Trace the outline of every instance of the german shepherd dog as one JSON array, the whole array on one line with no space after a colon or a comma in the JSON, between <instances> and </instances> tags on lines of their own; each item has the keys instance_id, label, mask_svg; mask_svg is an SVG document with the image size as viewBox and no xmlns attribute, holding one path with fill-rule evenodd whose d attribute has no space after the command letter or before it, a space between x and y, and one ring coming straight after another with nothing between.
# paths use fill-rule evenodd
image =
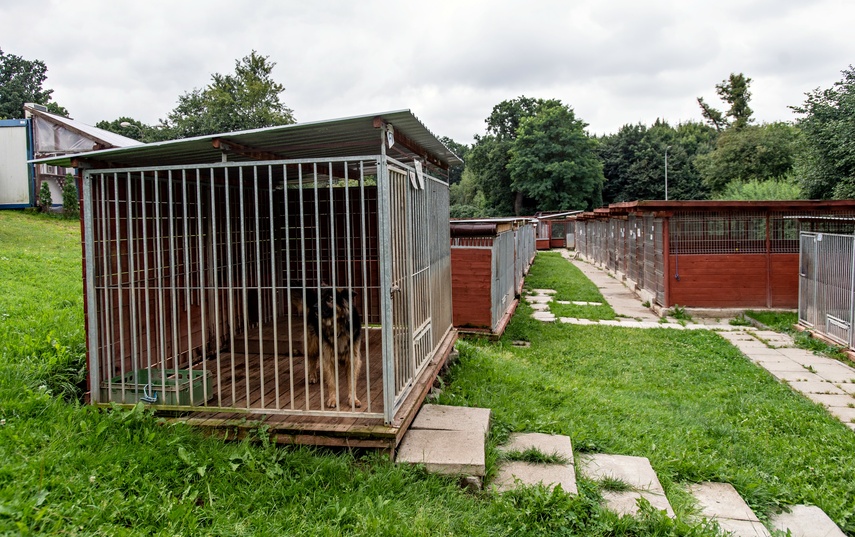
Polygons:
<instances>
[{"instance_id":1,"label":"german shepherd dog","mask_svg":"<svg viewBox=\"0 0 855 537\"><path fill-rule=\"evenodd\" d=\"M309 368L309 382L313 384L318 382L319 371L322 364L327 407L334 408L338 406L336 391L337 378L336 371L336 359L345 370L348 380L347 390L348 396L348 404L357 408L361 407L361 402L356 395L356 378L360 373L362 362L361 354L362 322L361 315L351 302L356 295L343 288L335 289L326 286L320 290L320 305L317 300L317 292L313 290L306 290L306 307L302 308L306 325L307 340L304 346Z\"/></svg>"}]
</instances>

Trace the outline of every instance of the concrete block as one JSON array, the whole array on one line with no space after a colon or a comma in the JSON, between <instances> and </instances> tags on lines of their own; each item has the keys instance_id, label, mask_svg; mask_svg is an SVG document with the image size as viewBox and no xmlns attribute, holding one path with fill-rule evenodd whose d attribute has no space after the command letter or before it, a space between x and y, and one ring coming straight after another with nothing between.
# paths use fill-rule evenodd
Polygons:
<instances>
[{"instance_id":1,"label":"concrete block","mask_svg":"<svg viewBox=\"0 0 855 537\"><path fill-rule=\"evenodd\" d=\"M532 314L532 318L545 322L554 322L556 319L555 315L549 312L536 312Z\"/></svg>"},{"instance_id":2,"label":"concrete block","mask_svg":"<svg viewBox=\"0 0 855 537\"><path fill-rule=\"evenodd\" d=\"M823 510L816 506L796 505L791 508L791 512L774 515L769 519L773 528L784 532L790 530L792 537L844 537L844 533L840 529L828 516Z\"/></svg>"},{"instance_id":3,"label":"concrete block","mask_svg":"<svg viewBox=\"0 0 855 537\"><path fill-rule=\"evenodd\" d=\"M625 515L634 516L639 513L638 500L642 498L646 499L655 509L666 512L673 519L675 515L670 503L664 495L643 491L604 491L603 496L607 508L612 511L620 515Z\"/></svg>"},{"instance_id":4,"label":"concrete block","mask_svg":"<svg viewBox=\"0 0 855 537\"><path fill-rule=\"evenodd\" d=\"M723 483L705 482L689 486L689 491L699 504L702 516L712 519L727 519L759 522L758 518L731 484Z\"/></svg>"},{"instance_id":5,"label":"concrete block","mask_svg":"<svg viewBox=\"0 0 855 537\"><path fill-rule=\"evenodd\" d=\"M405 435L399 447L396 461L400 463L423 464L429 472L446 474L483 477L485 473L485 461L484 438L482 431L423 430L416 430L410 429Z\"/></svg>"},{"instance_id":6,"label":"concrete block","mask_svg":"<svg viewBox=\"0 0 855 537\"><path fill-rule=\"evenodd\" d=\"M570 465L556 464L538 464L516 461L508 461L500 465L495 479L492 485L497 491L502 492L514 489L518 486L529 486L541 484L550 488L560 484L563 491L572 494L578 494L574 467Z\"/></svg>"},{"instance_id":7,"label":"concrete block","mask_svg":"<svg viewBox=\"0 0 855 537\"><path fill-rule=\"evenodd\" d=\"M489 432L491 409L479 408L424 404L411 425L409 430L436 430L467 431L480 432L485 438Z\"/></svg>"},{"instance_id":8,"label":"concrete block","mask_svg":"<svg viewBox=\"0 0 855 537\"><path fill-rule=\"evenodd\" d=\"M580 460L580 471L588 478L597 482L608 477L622 481L639 491L648 491L664 495L664 491L658 479L647 458L621 455L600 454L584 455Z\"/></svg>"},{"instance_id":9,"label":"concrete block","mask_svg":"<svg viewBox=\"0 0 855 537\"><path fill-rule=\"evenodd\" d=\"M547 455L555 455L563 457L570 465L574 465L574 457L571 440L568 436L539 433L515 433L511 435L508 443L498 448L501 452L507 453L515 451L522 452L528 449L533 448Z\"/></svg>"}]
</instances>

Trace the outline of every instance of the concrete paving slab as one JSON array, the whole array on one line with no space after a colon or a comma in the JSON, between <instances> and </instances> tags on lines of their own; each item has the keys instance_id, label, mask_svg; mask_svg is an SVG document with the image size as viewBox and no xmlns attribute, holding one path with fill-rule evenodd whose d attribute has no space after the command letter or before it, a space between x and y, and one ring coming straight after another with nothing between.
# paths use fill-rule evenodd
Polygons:
<instances>
[{"instance_id":1,"label":"concrete paving slab","mask_svg":"<svg viewBox=\"0 0 855 537\"><path fill-rule=\"evenodd\" d=\"M600 302L596 302L576 301L572 301L570 302L574 305L587 306L600 306L603 304Z\"/></svg>"},{"instance_id":2,"label":"concrete paving slab","mask_svg":"<svg viewBox=\"0 0 855 537\"><path fill-rule=\"evenodd\" d=\"M491 410L485 408L424 404L411 425L410 429L466 431L480 431L486 438L489 430L491 415Z\"/></svg>"},{"instance_id":3,"label":"concrete paving slab","mask_svg":"<svg viewBox=\"0 0 855 537\"><path fill-rule=\"evenodd\" d=\"M792 537L845 537L845 535L823 510L816 506L796 505L791 508L791 512L777 514L770 517L770 522L773 528L783 532L790 531Z\"/></svg>"},{"instance_id":4,"label":"concrete paving slab","mask_svg":"<svg viewBox=\"0 0 855 537\"><path fill-rule=\"evenodd\" d=\"M639 498L644 498L656 509L661 511L665 510L669 517L674 518L675 515L670 503L663 494L655 494L650 492L628 491L606 491L602 493L607 508L612 511L620 515L625 515L634 516L639 513L638 502Z\"/></svg>"},{"instance_id":5,"label":"concrete paving slab","mask_svg":"<svg viewBox=\"0 0 855 537\"><path fill-rule=\"evenodd\" d=\"M725 518L737 520L760 521L731 484L727 483L704 482L690 485L688 491L697 501L703 517L710 518Z\"/></svg>"},{"instance_id":6,"label":"concrete paving slab","mask_svg":"<svg viewBox=\"0 0 855 537\"><path fill-rule=\"evenodd\" d=\"M855 397L849 394L841 395L819 394L809 393L805 395L814 402L822 405L826 407L847 407L851 404L855 404Z\"/></svg>"},{"instance_id":7,"label":"concrete paving slab","mask_svg":"<svg viewBox=\"0 0 855 537\"><path fill-rule=\"evenodd\" d=\"M560 322L566 324L587 325L598 324L597 322L586 319L572 318L564 317L559 318Z\"/></svg>"},{"instance_id":8,"label":"concrete paving slab","mask_svg":"<svg viewBox=\"0 0 855 537\"><path fill-rule=\"evenodd\" d=\"M533 318L544 322L554 322L556 319L555 315L549 312L542 311L544 312L534 312L532 315Z\"/></svg>"},{"instance_id":9,"label":"concrete paving slab","mask_svg":"<svg viewBox=\"0 0 855 537\"><path fill-rule=\"evenodd\" d=\"M782 348L778 350L784 355L788 357L801 363L805 360L810 360L819 356L812 352L803 349L795 348Z\"/></svg>"},{"instance_id":10,"label":"concrete paving slab","mask_svg":"<svg viewBox=\"0 0 855 537\"><path fill-rule=\"evenodd\" d=\"M855 395L855 383L835 383L835 387L842 392L852 395Z\"/></svg>"},{"instance_id":11,"label":"concrete paving slab","mask_svg":"<svg viewBox=\"0 0 855 537\"><path fill-rule=\"evenodd\" d=\"M496 477L491 486L501 493L522 486L530 486L540 484L551 488L559 484L563 491L572 494L578 494L574 467L570 465L556 464L535 464L517 461L506 461L499 466Z\"/></svg>"},{"instance_id":12,"label":"concrete paving slab","mask_svg":"<svg viewBox=\"0 0 855 537\"><path fill-rule=\"evenodd\" d=\"M533 310L536 311L549 311L549 304L547 303L534 303L530 305Z\"/></svg>"},{"instance_id":13,"label":"concrete paving slab","mask_svg":"<svg viewBox=\"0 0 855 537\"><path fill-rule=\"evenodd\" d=\"M844 390L840 389L837 385L824 381L819 382L798 382L788 383L794 390L807 394L813 393L818 394L847 394Z\"/></svg>"},{"instance_id":14,"label":"concrete paving slab","mask_svg":"<svg viewBox=\"0 0 855 537\"><path fill-rule=\"evenodd\" d=\"M396 459L398 463L423 464L429 472L436 473L484 477L485 473L485 461L484 438L482 431L466 431L432 430L423 429L419 430L410 429L405 435L399 447Z\"/></svg>"},{"instance_id":15,"label":"concrete paving slab","mask_svg":"<svg viewBox=\"0 0 855 537\"><path fill-rule=\"evenodd\" d=\"M597 481L607 478L619 479L638 491L648 491L664 495L664 491L648 459L643 457L605 454L583 455L580 459L580 472L591 480Z\"/></svg>"},{"instance_id":16,"label":"concrete paving slab","mask_svg":"<svg viewBox=\"0 0 855 537\"><path fill-rule=\"evenodd\" d=\"M855 377L855 370L843 364L813 363L809 365L815 373L824 379L837 383L850 383Z\"/></svg>"},{"instance_id":17,"label":"concrete paving slab","mask_svg":"<svg viewBox=\"0 0 855 537\"><path fill-rule=\"evenodd\" d=\"M855 423L855 408L847 407L828 407L829 412L838 419L843 422L848 424L851 423Z\"/></svg>"},{"instance_id":18,"label":"concrete paving slab","mask_svg":"<svg viewBox=\"0 0 855 537\"><path fill-rule=\"evenodd\" d=\"M556 435L540 433L514 433L510 435L508 443L498 448L501 452L507 453L515 451L520 452L526 451L527 449L534 448L547 455L556 455L564 458L570 466L574 464L574 457L572 445L570 437L563 435Z\"/></svg>"},{"instance_id":19,"label":"concrete paving slab","mask_svg":"<svg viewBox=\"0 0 855 537\"><path fill-rule=\"evenodd\" d=\"M548 295L529 295L525 297L527 302L531 304L540 303L547 303L552 301L552 297Z\"/></svg>"},{"instance_id":20,"label":"concrete paving slab","mask_svg":"<svg viewBox=\"0 0 855 537\"><path fill-rule=\"evenodd\" d=\"M770 537L770 533L766 527L759 521L750 521L727 519L717 518L716 521L721 529L734 537Z\"/></svg>"},{"instance_id":21,"label":"concrete paving slab","mask_svg":"<svg viewBox=\"0 0 855 537\"><path fill-rule=\"evenodd\" d=\"M788 372L793 373L803 373L813 376L808 380L825 380L814 372L812 372L805 366L782 356L782 361L763 361L769 365L763 366L772 373L784 373Z\"/></svg>"},{"instance_id":22,"label":"concrete paving slab","mask_svg":"<svg viewBox=\"0 0 855 537\"><path fill-rule=\"evenodd\" d=\"M770 364L770 366L766 368L771 374L780 380L786 381L792 385L803 382L827 382L820 377L808 371L803 368L799 371L792 371L786 370L782 371L774 364Z\"/></svg>"},{"instance_id":23,"label":"concrete paving slab","mask_svg":"<svg viewBox=\"0 0 855 537\"><path fill-rule=\"evenodd\" d=\"M552 295L556 294L557 291L552 289L532 289L531 292L535 294L544 295Z\"/></svg>"}]
</instances>

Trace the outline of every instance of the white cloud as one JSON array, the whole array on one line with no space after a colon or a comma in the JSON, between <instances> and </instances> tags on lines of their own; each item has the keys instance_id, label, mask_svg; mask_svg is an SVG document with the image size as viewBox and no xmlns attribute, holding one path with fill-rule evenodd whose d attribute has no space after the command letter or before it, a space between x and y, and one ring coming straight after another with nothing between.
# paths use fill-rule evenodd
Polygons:
<instances>
[{"instance_id":1,"label":"white cloud","mask_svg":"<svg viewBox=\"0 0 855 537\"><path fill-rule=\"evenodd\" d=\"M559 1L441 0L425 3L378 0L310 2L301 1L238 3L221 0L173 2L162 0L132 3L101 0L7 2L0 3L4 52L44 61L49 68L46 86L55 90L54 99L87 124L127 116L152 124L173 109L179 95L208 84L211 74L232 72L235 61L255 50L277 63L273 76L287 88L282 100L293 109L298 120L309 121L410 107L434 132L467 143L484 129L484 120L496 103L522 95L563 100L598 134L614 132L623 124L667 119L672 122L700 119L695 97L718 103L714 86L733 72L742 72L754 80L752 106L759 121L789 120L794 117L788 106L802 103L805 91L832 85L855 56L850 27L855 23L855 5L848 0L821 0L808 3L797 0L722 0L713 4L699 0L597 0Z\"/></svg>"}]
</instances>

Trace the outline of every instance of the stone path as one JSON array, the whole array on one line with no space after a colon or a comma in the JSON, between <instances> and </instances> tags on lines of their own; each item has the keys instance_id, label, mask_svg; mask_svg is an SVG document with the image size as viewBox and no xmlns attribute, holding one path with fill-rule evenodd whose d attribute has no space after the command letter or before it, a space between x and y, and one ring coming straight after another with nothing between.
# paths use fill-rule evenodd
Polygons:
<instances>
[{"instance_id":1,"label":"stone path","mask_svg":"<svg viewBox=\"0 0 855 537\"><path fill-rule=\"evenodd\" d=\"M485 476L485 442L488 434L491 411L487 409L433 405L424 405L403 438L399 447L396 460L400 463L423 464L429 472L458 475L480 479Z\"/></svg>"},{"instance_id":2,"label":"stone path","mask_svg":"<svg viewBox=\"0 0 855 537\"><path fill-rule=\"evenodd\" d=\"M855 369L839 361L815 354L807 350L796 348L791 337L777 332L759 330L750 332L720 334L743 352L752 362L765 369L778 379L817 403L823 406L851 429L855 431Z\"/></svg>"},{"instance_id":3,"label":"stone path","mask_svg":"<svg viewBox=\"0 0 855 537\"><path fill-rule=\"evenodd\" d=\"M576 478L574 456L570 438L566 436L537 433L516 433L511 435L509 442L499 448L500 452L506 455L513 454L519 454L533 448L544 455L560 457L565 462L555 463L538 463L510 460L503 461L499 466L496 477L492 485L494 489L500 492L504 492L519 486L528 486L540 484L550 487L558 485L566 492L574 494L578 492Z\"/></svg>"},{"instance_id":4,"label":"stone path","mask_svg":"<svg viewBox=\"0 0 855 537\"><path fill-rule=\"evenodd\" d=\"M602 492L607 507L620 515L635 515L638 511L638 500L643 498L649 502L655 509L665 511L672 519L675 515L655 472L647 458L621 455L597 454L583 456L580 461L581 473L588 479L601 482L605 479L624 484L628 490L606 490Z\"/></svg>"},{"instance_id":5,"label":"stone path","mask_svg":"<svg viewBox=\"0 0 855 537\"><path fill-rule=\"evenodd\" d=\"M689 485L689 492L694 496L698 503L702 517L716 522L722 530L740 537L770 537L770 533L738 493L733 486L727 483L707 483Z\"/></svg>"},{"instance_id":6,"label":"stone path","mask_svg":"<svg viewBox=\"0 0 855 537\"><path fill-rule=\"evenodd\" d=\"M537 289L524 297L535 311L533 316L545 322L614 325L639 328L714 329L743 352L750 360L825 408L855 431L855 369L838 361L795 348L792 338L781 333L727 324L727 316L704 318L682 324L671 322L663 323L622 284L590 264L570 260L595 283L621 319L613 321L593 321L584 319L558 318L550 312L549 305L554 299L555 290ZM429 471L469 476L479 482L485 475L485 442L489 429L490 410L424 405L402 442L398 454L398 462L423 464ZM623 515L634 515L638 510L638 500L643 497L654 507L674 517L674 511L647 458L604 454L587 454L579 457L578 471L588 479L607 483L602 493L607 508ZM537 433L516 433L499 450L507 455L534 449L546 455L559 455L563 461L545 464L506 460L500 462L496 477L487 487L499 493L521 486L540 484L550 487L558 485L566 492L577 494L576 468L570 437ZM729 483L701 483L688 485L688 492L696 499L701 517L713 520L725 531L737 537L766 537L771 534ZM844 537L843 533L820 508L798 505L769 519L769 527L799 537ZM580 306L600 304L572 302Z\"/></svg>"}]
</instances>

